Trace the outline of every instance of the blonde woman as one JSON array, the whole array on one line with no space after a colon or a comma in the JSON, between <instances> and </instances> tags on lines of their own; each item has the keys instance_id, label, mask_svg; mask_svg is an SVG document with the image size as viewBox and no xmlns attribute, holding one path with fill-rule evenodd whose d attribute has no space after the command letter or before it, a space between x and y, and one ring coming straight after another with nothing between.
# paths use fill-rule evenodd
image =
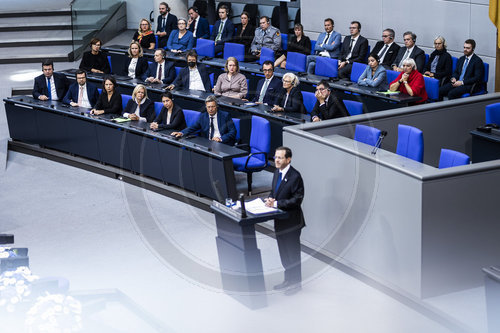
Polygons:
<instances>
[{"instance_id":1,"label":"blonde woman","mask_svg":"<svg viewBox=\"0 0 500 333\"><path fill-rule=\"evenodd\" d=\"M143 49L154 49L155 47L156 41L154 33L151 28L151 24L148 20L143 18L144 19L141 19L138 31L136 31L133 37L133 41L138 41Z\"/></svg>"},{"instance_id":2,"label":"blonde woman","mask_svg":"<svg viewBox=\"0 0 500 333\"><path fill-rule=\"evenodd\" d=\"M230 97L242 99L246 97L248 90L246 78L243 74L239 73L239 64L237 59L233 57L229 57L226 62L225 67L225 73L221 74L218 78L214 90L214 94Z\"/></svg>"},{"instance_id":3,"label":"blonde woman","mask_svg":"<svg viewBox=\"0 0 500 333\"><path fill-rule=\"evenodd\" d=\"M154 104L147 96L147 91L144 85L140 84L133 89L132 98L128 102L124 110L123 115L124 118L128 118L132 120L139 121L152 122L155 117Z\"/></svg>"}]
</instances>

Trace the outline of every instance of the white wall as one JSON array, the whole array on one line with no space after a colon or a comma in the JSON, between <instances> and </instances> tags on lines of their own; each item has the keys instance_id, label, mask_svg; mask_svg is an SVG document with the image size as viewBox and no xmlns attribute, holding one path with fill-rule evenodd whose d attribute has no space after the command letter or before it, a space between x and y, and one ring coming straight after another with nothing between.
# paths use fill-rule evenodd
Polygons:
<instances>
[{"instance_id":1,"label":"white wall","mask_svg":"<svg viewBox=\"0 0 500 333\"><path fill-rule=\"evenodd\" d=\"M348 28L352 20L360 21L362 25L361 35L369 39L370 45L374 46L376 41L381 39L381 34L384 28L393 28L396 32L396 42L402 45L402 33L408 30L413 31L417 36L417 45L427 53L431 53L433 49L433 38L438 35L444 36L448 45L448 51L454 56L462 56L463 42L470 37L477 42L476 52L484 61L490 64L490 74L488 86L488 91L493 92L494 88L496 29L488 15L489 0L421 0L417 1L403 0L361 0L353 2L333 0L301 0L302 23L307 34L313 39L317 38L319 32L323 31L323 19L330 16L335 22L335 30L339 32L344 36L349 33Z\"/></svg>"}]
</instances>

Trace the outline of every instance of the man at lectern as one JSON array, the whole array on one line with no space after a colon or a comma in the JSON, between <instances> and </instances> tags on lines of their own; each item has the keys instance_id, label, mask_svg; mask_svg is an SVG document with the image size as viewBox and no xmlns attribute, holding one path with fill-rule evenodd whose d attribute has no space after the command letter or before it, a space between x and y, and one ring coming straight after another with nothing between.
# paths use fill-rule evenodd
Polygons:
<instances>
[{"instance_id":1,"label":"man at lectern","mask_svg":"<svg viewBox=\"0 0 500 333\"><path fill-rule=\"evenodd\" d=\"M275 219L274 225L279 252L282 264L285 269L284 281L278 285L274 286L274 290L285 290L285 295L291 295L301 290L301 257L300 238L301 230L305 225L301 204L304 196L304 186L302 178L299 172L290 165L292 156L292 151L287 147L277 147L274 158L276 169L273 176L272 187L269 197L265 201L267 206L281 209L288 212L288 217L283 219Z\"/></svg>"}]
</instances>

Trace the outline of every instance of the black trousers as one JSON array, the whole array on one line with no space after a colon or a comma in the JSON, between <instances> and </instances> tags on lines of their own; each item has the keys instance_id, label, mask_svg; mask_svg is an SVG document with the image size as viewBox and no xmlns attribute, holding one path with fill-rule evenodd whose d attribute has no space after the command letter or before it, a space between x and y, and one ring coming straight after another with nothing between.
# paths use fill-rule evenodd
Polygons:
<instances>
[{"instance_id":1,"label":"black trousers","mask_svg":"<svg viewBox=\"0 0 500 333\"><path fill-rule=\"evenodd\" d=\"M458 87L454 87L453 88L452 83L446 83L440 88L439 93L440 97L448 97L449 99L453 99L460 98L463 94L468 93L469 93L472 87L472 85L463 85Z\"/></svg>"},{"instance_id":2,"label":"black trousers","mask_svg":"<svg viewBox=\"0 0 500 333\"><path fill-rule=\"evenodd\" d=\"M301 269L301 253L300 240L301 228L293 229L292 230L277 232L276 235L280 257L282 264L285 269L285 280L292 283L297 283L301 282L302 278Z\"/></svg>"}]
</instances>

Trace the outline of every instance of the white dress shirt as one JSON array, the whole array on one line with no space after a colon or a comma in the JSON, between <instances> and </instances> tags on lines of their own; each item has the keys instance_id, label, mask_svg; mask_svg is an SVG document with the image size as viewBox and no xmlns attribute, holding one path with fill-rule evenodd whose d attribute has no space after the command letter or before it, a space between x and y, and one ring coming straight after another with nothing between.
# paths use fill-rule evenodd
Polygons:
<instances>
[{"instance_id":1,"label":"white dress shirt","mask_svg":"<svg viewBox=\"0 0 500 333\"><path fill-rule=\"evenodd\" d=\"M189 89L194 90L206 91L202 81L201 76L196 66L195 68L191 69L190 67L189 72L189 76L190 74L189 81Z\"/></svg>"}]
</instances>

